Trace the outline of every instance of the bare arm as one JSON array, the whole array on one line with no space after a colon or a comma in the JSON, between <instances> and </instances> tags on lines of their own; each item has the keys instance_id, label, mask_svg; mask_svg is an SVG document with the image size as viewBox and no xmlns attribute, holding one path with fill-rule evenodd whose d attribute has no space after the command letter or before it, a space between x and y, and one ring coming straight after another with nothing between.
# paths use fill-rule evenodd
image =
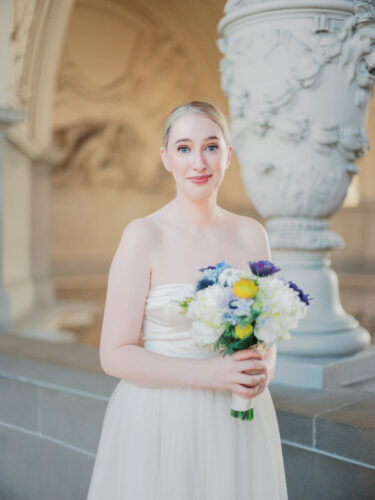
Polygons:
<instances>
[{"instance_id":1,"label":"bare arm","mask_svg":"<svg viewBox=\"0 0 375 500\"><path fill-rule=\"evenodd\" d=\"M146 387L187 387L196 388L209 386L206 382L207 377L202 376L205 365L204 359L197 359L183 358L163 355L149 351L141 346L133 345L124 345L117 348L112 354L111 366L104 371L112 376L125 379L132 383Z\"/></svg>"},{"instance_id":2,"label":"bare arm","mask_svg":"<svg viewBox=\"0 0 375 500\"><path fill-rule=\"evenodd\" d=\"M242 353L239 359L236 355L223 357L218 353L206 359L195 359L167 356L152 352L139 345L139 337L142 325L145 303L148 294L151 267L150 250L155 243L155 236L143 219L135 219L125 229L110 267L100 346L100 360L102 368L106 373L115 377L125 379L137 385L149 387L196 387L232 390L243 397L253 397L256 393L254 387L266 378L266 366L260 355L249 350Z\"/></svg>"},{"instance_id":3,"label":"bare arm","mask_svg":"<svg viewBox=\"0 0 375 500\"><path fill-rule=\"evenodd\" d=\"M144 309L149 287L151 266L150 249L155 242L155 235L145 221L141 219L134 219L124 230L119 244L111 264L108 278L107 291L100 345L100 360L102 368L106 373L112 376L125 379L135 384L149 387L178 386L196 387L205 385L206 379L202 373L205 363L198 359L192 359L167 356L149 351L138 344L143 321Z\"/></svg>"}]
</instances>

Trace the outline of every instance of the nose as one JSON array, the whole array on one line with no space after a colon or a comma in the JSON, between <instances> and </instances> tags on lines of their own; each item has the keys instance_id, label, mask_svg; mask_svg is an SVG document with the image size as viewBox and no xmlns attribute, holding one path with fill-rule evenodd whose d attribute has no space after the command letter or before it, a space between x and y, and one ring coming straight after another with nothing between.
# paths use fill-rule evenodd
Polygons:
<instances>
[{"instance_id":1,"label":"nose","mask_svg":"<svg viewBox=\"0 0 375 500\"><path fill-rule=\"evenodd\" d=\"M193 168L194 170L199 172L205 169L206 169L206 164L205 159L203 153L199 148L198 150L196 150L194 157L194 161Z\"/></svg>"}]
</instances>

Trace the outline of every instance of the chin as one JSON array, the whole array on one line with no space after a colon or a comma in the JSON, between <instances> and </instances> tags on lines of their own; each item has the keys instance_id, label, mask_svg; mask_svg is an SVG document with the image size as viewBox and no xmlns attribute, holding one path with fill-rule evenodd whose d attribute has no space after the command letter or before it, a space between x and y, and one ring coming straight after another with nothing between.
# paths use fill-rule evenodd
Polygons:
<instances>
[{"instance_id":1,"label":"chin","mask_svg":"<svg viewBox=\"0 0 375 500\"><path fill-rule=\"evenodd\" d=\"M210 189L189 190L183 191L184 195L188 197L193 199L200 200L208 198L216 194L217 194L218 189L216 188L213 189L212 186L208 188ZM198 187L202 188L202 185Z\"/></svg>"}]
</instances>

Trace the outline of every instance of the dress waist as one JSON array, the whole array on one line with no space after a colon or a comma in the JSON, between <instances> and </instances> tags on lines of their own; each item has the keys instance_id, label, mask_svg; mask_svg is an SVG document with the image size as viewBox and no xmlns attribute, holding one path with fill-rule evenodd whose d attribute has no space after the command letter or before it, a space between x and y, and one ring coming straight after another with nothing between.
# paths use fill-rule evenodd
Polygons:
<instances>
[{"instance_id":1,"label":"dress waist","mask_svg":"<svg viewBox=\"0 0 375 500\"><path fill-rule=\"evenodd\" d=\"M177 333L165 334L159 333L144 335L141 340L173 340L186 339L190 338L191 340L191 335L185 332L179 332L181 333Z\"/></svg>"},{"instance_id":2,"label":"dress waist","mask_svg":"<svg viewBox=\"0 0 375 500\"><path fill-rule=\"evenodd\" d=\"M161 354L171 356L193 358L206 358L212 356L216 352L212 352L207 348L203 346L197 346L194 339L189 335L181 333L178 335L177 333L161 338L160 334L156 336L148 337L141 337L144 341L144 349Z\"/></svg>"}]
</instances>

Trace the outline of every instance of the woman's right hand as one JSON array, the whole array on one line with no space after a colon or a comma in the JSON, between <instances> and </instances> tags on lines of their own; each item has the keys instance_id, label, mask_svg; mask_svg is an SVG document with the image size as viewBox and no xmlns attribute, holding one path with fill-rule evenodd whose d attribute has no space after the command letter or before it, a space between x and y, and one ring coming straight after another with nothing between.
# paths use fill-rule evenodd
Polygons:
<instances>
[{"instance_id":1,"label":"woman's right hand","mask_svg":"<svg viewBox=\"0 0 375 500\"><path fill-rule=\"evenodd\" d=\"M229 390L244 398L252 398L259 394L263 385L266 381L267 373L266 362L255 348L248 348L223 357L222 354L218 353L210 357L205 359L205 370L204 381L208 387L216 389Z\"/></svg>"}]
</instances>

